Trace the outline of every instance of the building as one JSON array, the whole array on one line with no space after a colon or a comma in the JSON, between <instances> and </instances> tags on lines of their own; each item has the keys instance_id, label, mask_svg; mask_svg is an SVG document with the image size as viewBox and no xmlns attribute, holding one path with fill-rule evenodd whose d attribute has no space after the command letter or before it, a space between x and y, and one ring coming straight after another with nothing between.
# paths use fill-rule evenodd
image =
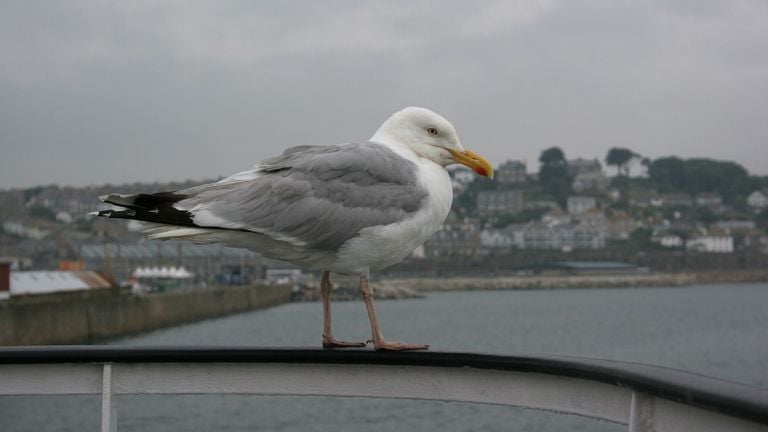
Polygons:
<instances>
[{"instance_id":1,"label":"building","mask_svg":"<svg viewBox=\"0 0 768 432\"><path fill-rule=\"evenodd\" d=\"M575 218L581 223L583 223L593 227L598 227L602 229L606 228L608 219L605 213L601 210L595 207L594 207L580 214Z\"/></svg>"},{"instance_id":2,"label":"building","mask_svg":"<svg viewBox=\"0 0 768 432\"><path fill-rule=\"evenodd\" d=\"M671 248L681 248L684 246L685 242L683 238L677 235L671 234L659 234L661 235L656 235L651 238L652 242L659 244L664 247Z\"/></svg>"},{"instance_id":3,"label":"building","mask_svg":"<svg viewBox=\"0 0 768 432\"><path fill-rule=\"evenodd\" d=\"M581 174L592 173L602 173L602 166L598 159L588 159L576 158L578 159L567 160L567 167L569 176L576 178L575 177Z\"/></svg>"},{"instance_id":4,"label":"building","mask_svg":"<svg viewBox=\"0 0 768 432\"><path fill-rule=\"evenodd\" d=\"M456 196L465 191L468 185L475 179L475 175L472 171L465 167L461 166L450 166L448 170L452 185L454 194Z\"/></svg>"},{"instance_id":5,"label":"building","mask_svg":"<svg viewBox=\"0 0 768 432\"><path fill-rule=\"evenodd\" d=\"M502 190L500 191L482 191L478 193L476 201L476 206L478 214L482 217L501 214L517 213L524 209L523 191L515 190Z\"/></svg>"},{"instance_id":6,"label":"building","mask_svg":"<svg viewBox=\"0 0 768 432\"><path fill-rule=\"evenodd\" d=\"M481 246L486 250L497 252L508 252L512 247L513 241L511 237L505 233L503 229L483 229L480 234L481 240Z\"/></svg>"},{"instance_id":7,"label":"building","mask_svg":"<svg viewBox=\"0 0 768 432\"><path fill-rule=\"evenodd\" d=\"M511 224L506 227L499 229L485 229L481 231L481 244L484 249L488 251L500 253L506 253L513 249L523 249L525 246L525 231L528 225L525 222L520 224Z\"/></svg>"},{"instance_id":8,"label":"building","mask_svg":"<svg viewBox=\"0 0 768 432\"><path fill-rule=\"evenodd\" d=\"M567 210L569 214L574 215L579 215L584 213L592 209L596 208L597 204L595 197L581 196L570 196L567 200Z\"/></svg>"},{"instance_id":9,"label":"building","mask_svg":"<svg viewBox=\"0 0 768 432\"><path fill-rule=\"evenodd\" d=\"M543 214L540 221L548 225L555 225L571 223L573 219L571 215L564 211L559 208L557 208Z\"/></svg>"},{"instance_id":10,"label":"building","mask_svg":"<svg viewBox=\"0 0 768 432\"><path fill-rule=\"evenodd\" d=\"M627 240L630 238L631 234L638 226L638 225L634 218L628 213L624 211L614 211L608 218L606 228L606 235L608 240Z\"/></svg>"},{"instance_id":11,"label":"building","mask_svg":"<svg viewBox=\"0 0 768 432\"><path fill-rule=\"evenodd\" d=\"M747 204L752 208L756 210L760 210L768 208L768 188L765 189L757 190L753 192L748 196L747 200Z\"/></svg>"},{"instance_id":12,"label":"building","mask_svg":"<svg viewBox=\"0 0 768 432\"><path fill-rule=\"evenodd\" d=\"M657 196L651 201L651 205L658 207L689 207L693 206L694 201L690 194L684 193L670 193L668 194L662 194Z\"/></svg>"},{"instance_id":13,"label":"building","mask_svg":"<svg viewBox=\"0 0 768 432\"><path fill-rule=\"evenodd\" d=\"M551 200L538 200L534 201L524 201L524 210L544 210L548 211L553 210L559 210L560 208L559 204L555 201Z\"/></svg>"},{"instance_id":14,"label":"building","mask_svg":"<svg viewBox=\"0 0 768 432\"><path fill-rule=\"evenodd\" d=\"M481 254L482 250L481 234L478 224L471 221L465 221L457 223L445 224L424 244L425 255L428 257L449 256L475 256Z\"/></svg>"},{"instance_id":15,"label":"building","mask_svg":"<svg viewBox=\"0 0 768 432\"><path fill-rule=\"evenodd\" d=\"M49 294L56 293L110 288L113 284L107 278L95 272L89 271L14 271L9 273L9 277L8 292L9 296L32 295ZM8 276L2 271L0 271L0 278Z\"/></svg>"},{"instance_id":16,"label":"building","mask_svg":"<svg viewBox=\"0 0 768 432\"><path fill-rule=\"evenodd\" d=\"M747 233L755 230L757 226L755 221L749 220L720 220L713 224L716 228L724 232L729 234L734 233Z\"/></svg>"},{"instance_id":17,"label":"building","mask_svg":"<svg viewBox=\"0 0 768 432\"><path fill-rule=\"evenodd\" d=\"M260 278L266 263L259 254L249 250L226 247L218 244L204 244L198 245L177 241L145 241L139 243L129 244L114 243L82 245L79 249L80 257L84 262L87 269L100 271L111 274L117 281L123 281L129 278L138 267L182 266L195 275L196 281L212 283L219 282L235 273L242 275L256 275Z\"/></svg>"},{"instance_id":18,"label":"building","mask_svg":"<svg viewBox=\"0 0 768 432\"><path fill-rule=\"evenodd\" d=\"M572 185L573 190L578 193L590 192L599 193L601 194L607 192L610 187L610 179L604 175L600 170L596 172L585 172L577 174L574 178Z\"/></svg>"},{"instance_id":19,"label":"building","mask_svg":"<svg viewBox=\"0 0 768 432\"><path fill-rule=\"evenodd\" d=\"M576 249L599 249L605 247L605 234L602 230L583 224L571 223L567 224L551 225L541 222L529 225L524 234L525 249L549 249L566 251L570 251Z\"/></svg>"},{"instance_id":20,"label":"building","mask_svg":"<svg viewBox=\"0 0 768 432\"><path fill-rule=\"evenodd\" d=\"M705 236L700 236L689 239L686 243L686 249L690 251L695 251L709 253L732 253L734 250L734 246L733 237L728 235L707 235Z\"/></svg>"},{"instance_id":21,"label":"building","mask_svg":"<svg viewBox=\"0 0 768 432\"><path fill-rule=\"evenodd\" d=\"M527 180L527 169L526 162L509 160L499 166L495 173L496 180L499 184L506 185L511 185L523 183Z\"/></svg>"},{"instance_id":22,"label":"building","mask_svg":"<svg viewBox=\"0 0 768 432\"><path fill-rule=\"evenodd\" d=\"M629 204L633 207L648 207L654 205L654 204L658 198L658 195L656 191L649 189L632 189L627 193L627 197Z\"/></svg>"},{"instance_id":23,"label":"building","mask_svg":"<svg viewBox=\"0 0 768 432\"><path fill-rule=\"evenodd\" d=\"M695 205L701 207L705 207L713 209L719 209L723 206L723 201L722 196L716 193L701 193L696 195L694 199Z\"/></svg>"}]
</instances>

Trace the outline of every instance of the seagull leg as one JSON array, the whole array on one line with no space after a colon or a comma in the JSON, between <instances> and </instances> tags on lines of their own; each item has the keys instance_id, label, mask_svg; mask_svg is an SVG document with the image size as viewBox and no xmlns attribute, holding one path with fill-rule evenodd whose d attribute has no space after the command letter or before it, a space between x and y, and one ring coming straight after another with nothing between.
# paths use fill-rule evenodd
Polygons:
<instances>
[{"instance_id":1,"label":"seagull leg","mask_svg":"<svg viewBox=\"0 0 768 432\"><path fill-rule=\"evenodd\" d=\"M381 330L373 301L373 291L368 282L368 276L367 274L360 277L360 285L361 295L367 309L372 330L372 341L376 350L388 350L392 351L429 349L429 345L421 344L411 344L402 342L390 341L385 341Z\"/></svg>"},{"instance_id":2,"label":"seagull leg","mask_svg":"<svg viewBox=\"0 0 768 432\"><path fill-rule=\"evenodd\" d=\"M325 348L338 348L361 347L367 346L365 342L350 342L338 340L333 337L331 327L330 297L333 286L330 280L330 272L324 271L322 275L320 287L321 287L321 291L323 307L324 326L323 330L322 345Z\"/></svg>"}]
</instances>

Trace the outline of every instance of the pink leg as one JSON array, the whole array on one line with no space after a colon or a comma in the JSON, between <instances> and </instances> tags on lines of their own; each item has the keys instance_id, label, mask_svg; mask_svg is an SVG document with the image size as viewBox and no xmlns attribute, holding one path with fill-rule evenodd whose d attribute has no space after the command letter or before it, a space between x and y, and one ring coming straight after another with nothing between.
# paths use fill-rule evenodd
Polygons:
<instances>
[{"instance_id":1,"label":"pink leg","mask_svg":"<svg viewBox=\"0 0 768 432\"><path fill-rule=\"evenodd\" d=\"M339 348L362 347L366 346L366 342L350 342L338 340L333 337L331 327L330 295L333 286L330 280L330 272L324 270L321 280L321 291L323 307L324 327L322 341L322 346L325 348Z\"/></svg>"},{"instance_id":2,"label":"pink leg","mask_svg":"<svg viewBox=\"0 0 768 432\"><path fill-rule=\"evenodd\" d=\"M372 330L372 341L376 350L391 350L395 351L406 350L414 350L429 349L429 345L421 344L411 344L402 342L390 341L385 341L382 333L373 301L373 291L369 284L367 275L360 277L360 288L362 297L367 309Z\"/></svg>"}]
</instances>

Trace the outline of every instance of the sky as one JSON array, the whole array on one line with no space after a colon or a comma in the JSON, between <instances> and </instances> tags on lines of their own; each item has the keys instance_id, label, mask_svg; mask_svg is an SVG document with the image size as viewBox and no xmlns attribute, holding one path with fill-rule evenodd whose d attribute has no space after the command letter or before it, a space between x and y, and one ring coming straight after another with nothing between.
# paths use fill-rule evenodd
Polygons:
<instances>
[{"instance_id":1,"label":"sky","mask_svg":"<svg viewBox=\"0 0 768 432\"><path fill-rule=\"evenodd\" d=\"M367 140L389 115L406 106L427 106L454 123L463 145L488 158L495 166L508 159L525 160L534 172L542 149L559 145L568 158L604 158L610 147L626 147L650 159L670 155L734 160L755 174L768 175L768 2L761 0L589 0L321 2L251 1L52 1L4 0L0 6L0 190L56 183L75 186L214 178L250 168L254 163L295 145L323 145Z\"/></svg>"}]
</instances>

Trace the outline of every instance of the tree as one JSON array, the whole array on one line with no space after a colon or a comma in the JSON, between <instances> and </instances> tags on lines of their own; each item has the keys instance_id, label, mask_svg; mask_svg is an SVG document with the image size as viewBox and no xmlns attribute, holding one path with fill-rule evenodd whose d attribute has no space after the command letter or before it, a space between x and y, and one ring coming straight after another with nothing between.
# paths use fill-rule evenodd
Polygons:
<instances>
[{"instance_id":1,"label":"tree","mask_svg":"<svg viewBox=\"0 0 768 432\"><path fill-rule=\"evenodd\" d=\"M692 194L704 192L716 192L722 195L729 202L731 198L748 193L748 182L749 174L742 166L736 163L728 161L721 161L701 158L703 159L689 159L685 160L685 190Z\"/></svg>"},{"instance_id":2,"label":"tree","mask_svg":"<svg viewBox=\"0 0 768 432\"><path fill-rule=\"evenodd\" d=\"M563 152L559 147L552 147L543 151L539 159L540 165L538 180L545 184L554 179L563 179L568 177L567 161Z\"/></svg>"},{"instance_id":3,"label":"tree","mask_svg":"<svg viewBox=\"0 0 768 432\"><path fill-rule=\"evenodd\" d=\"M649 175L649 171L651 163L652 162L650 158L646 157L643 157L641 160L641 164L644 170L644 174L647 175Z\"/></svg>"},{"instance_id":4,"label":"tree","mask_svg":"<svg viewBox=\"0 0 768 432\"><path fill-rule=\"evenodd\" d=\"M540 167L538 177L541 184L545 191L556 199L560 205L564 207L568 196L571 192L571 188L572 180L568 173L567 163L564 152L558 147L552 147L543 151L539 159Z\"/></svg>"},{"instance_id":5,"label":"tree","mask_svg":"<svg viewBox=\"0 0 768 432\"><path fill-rule=\"evenodd\" d=\"M651 179L661 191L670 190L677 190L686 192L690 194L698 194L704 192L714 192L720 194L725 202L732 203L737 202L752 190L755 183L755 178L749 176L748 172L739 164L732 162L700 158L688 159L684 160L676 157L665 157L654 160L651 164L648 171Z\"/></svg>"},{"instance_id":6,"label":"tree","mask_svg":"<svg viewBox=\"0 0 768 432\"><path fill-rule=\"evenodd\" d=\"M685 183L685 164L683 160L677 157L672 156L660 158L653 160L649 166L648 173L652 181L659 185L659 189L682 189Z\"/></svg>"},{"instance_id":7,"label":"tree","mask_svg":"<svg viewBox=\"0 0 768 432\"><path fill-rule=\"evenodd\" d=\"M28 211L30 216L48 220L52 221L56 221L56 216L54 212L50 209L44 206L39 204L35 204L30 207Z\"/></svg>"},{"instance_id":8,"label":"tree","mask_svg":"<svg viewBox=\"0 0 768 432\"><path fill-rule=\"evenodd\" d=\"M461 214L474 214L476 207L476 202L477 196L480 191L492 190L496 190L497 183L485 177L476 176L473 181L469 183L464 191L454 202L454 206Z\"/></svg>"},{"instance_id":9,"label":"tree","mask_svg":"<svg viewBox=\"0 0 768 432\"><path fill-rule=\"evenodd\" d=\"M619 176L623 172L624 176L628 178L629 174L630 162L640 156L629 149L624 148L612 147L608 152L605 160L607 165L612 166L616 166L617 174Z\"/></svg>"}]
</instances>

